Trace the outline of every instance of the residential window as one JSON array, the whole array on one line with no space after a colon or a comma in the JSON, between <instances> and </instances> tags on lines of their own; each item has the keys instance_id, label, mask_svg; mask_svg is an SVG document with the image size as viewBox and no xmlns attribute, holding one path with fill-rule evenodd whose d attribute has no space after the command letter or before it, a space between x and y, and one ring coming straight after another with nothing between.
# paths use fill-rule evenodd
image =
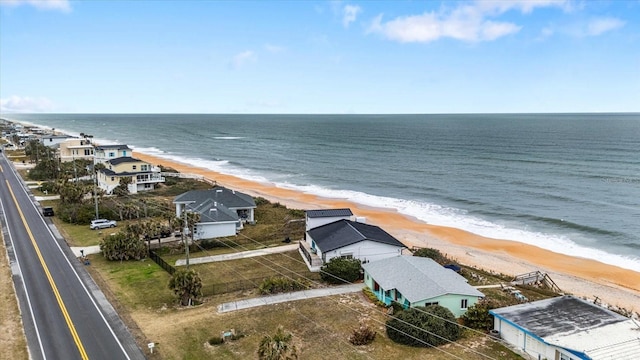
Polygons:
<instances>
[{"instance_id":1,"label":"residential window","mask_svg":"<svg viewBox=\"0 0 640 360\"><path fill-rule=\"evenodd\" d=\"M144 186L145 189L149 189L151 188L151 184L149 183L145 183Z\"/></svg>"},{"instance_id":2,"label":"residential window","mask_svg":"<svg viewBox=\"0 0 640 360\"><path fill-rule=\"evenodd\" d=\"M84 155L87 156L92 155L92 151L89 149L85 149L84 151Z\"/></svg>"},{"instance_id":3,"label":"residential window","mask_svg":"<svg viewBox=\"0 0 640 360\"><path fill-rule=\"evenodd\" d=\"M353 258L353 254L343 254L345 255L341 255L340 258L347 259L351 259Z\"/></svg>"},{"instance_id":4,"label":"residential window","mask_svg":"<svg viewBox=\"0 0 640 360\"><path fill-rule=\"evenodd\" d=\"M136 165L132 165L132 169L135 170L136 170L137 166Z\"/></svg>"},{"instance_id":5,"label":"residential window","mask_svg":"<svg viewBox=\"0 0 640 360\"><path fill-rule=\"evenodd\" d=\"M109 152L108 156L111 157L115 157L115 153L113 152Z\"/></svg>"},{"instance_id":6,"label":"residential window","mask_svg":"<svg viewBox=\"0 0 640 360\"><path fill-rule=\"evenodd\" d=\"M114 181L116 179L113 177L111 177L111 181Z\"/></svg>"},{"instance_id":7,"label":"residential window","mask_svg":"<svg viewBox=\"0 0 640 360\"><path fill-rule=\"evenodd\" d=\"M127 151L125 151L127 150L123 151L123 156L126 157L127 155Z\"/></svg>"},{"instance_id":8,"label":"residential window","mask_svg":"<svg viewBox=\"0 0 640 360\"><path fill-rule=\"evenodd\" d=\"M573 358L568 355L560 353L560 360L574 360Z\"/></svg>"},{"instance_id":9,"label":"residential window","mask_svg":"<svg viewBox=\"0 0 640 360\"><path fill-rule=\"evenodd\" d=\"M425 303L424 306L425 307L433 305L439 305L439 302L428 302L430 303Z\"/></svg>"},{"instance_id":10,"label":"residential window","mask_svg":"<svg viewBox=\"0 0 640 360\"><path fill-rule=\"evenodd\" d=\"M148 171L148 165L141 165L141 171Z\"/></svg>"},{"instance_id":11,"label":"residential window","mask_svg":"<svg viewBox=\"0 0 640 360\"><path fill-rule=\"evenodd\" d=\"M467 309L468 307L468 299L461 299L461 309Z\"/></svg>"}]
</instances>

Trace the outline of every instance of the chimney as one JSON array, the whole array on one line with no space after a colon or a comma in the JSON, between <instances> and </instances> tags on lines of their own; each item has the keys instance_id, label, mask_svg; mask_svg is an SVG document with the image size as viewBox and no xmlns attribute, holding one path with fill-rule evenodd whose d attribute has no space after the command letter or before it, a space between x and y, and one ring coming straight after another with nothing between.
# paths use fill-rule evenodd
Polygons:
<instances>
[{"instance_id":1,"label":"chimney","mask_svg":"<svg viewBox=\"0 0 640 360\"><path fill-rule=\"evenodd\" d=\"M356 222L366 224L366 217L356 217Z\"/></svg>"}]
</instances>

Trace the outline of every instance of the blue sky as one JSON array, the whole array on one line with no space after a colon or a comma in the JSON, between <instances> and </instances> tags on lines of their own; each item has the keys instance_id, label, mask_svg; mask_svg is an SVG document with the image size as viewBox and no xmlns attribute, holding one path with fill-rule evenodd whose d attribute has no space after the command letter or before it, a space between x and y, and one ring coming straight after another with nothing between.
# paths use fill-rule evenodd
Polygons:
<instances>
[{"instance_id":1,"label":"blue sky","mask_svg":"<svg viewBox=\"0 0 640 360\"><path fill-rule=\"evenodd\" d=\"M0 103L2 112L123 113L498 113L523 112L640 112L640 0L586 1L525 0L521 1L210 1L124 1L0 0Z\"/></svg>"}]
</instances>

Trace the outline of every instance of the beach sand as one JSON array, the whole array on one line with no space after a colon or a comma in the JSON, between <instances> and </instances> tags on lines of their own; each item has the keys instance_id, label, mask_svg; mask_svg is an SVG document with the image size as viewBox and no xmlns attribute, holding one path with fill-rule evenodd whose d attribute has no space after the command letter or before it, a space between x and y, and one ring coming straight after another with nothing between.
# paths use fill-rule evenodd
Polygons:
<instances>
[{"instance_id":1,"label":"beach sand","mask_svg":"<svg viewBox=\"0 0 640 360\"><path fill-rule=\"evenodd\" d=\"M365 217L367 223L379 226L397 238L409 247L415 246L436 248L462 264L509 275L515 275L539 270L548 274L564 292L592 299L597 296L602 302L634 312L640 313L640 273L592 260L564 255L515 241L492 239L474 234L455 228L431 225L388 209L368 207L340 199L329 199L288 189L279 188L271 184L260 183L239 178L141 153L136 152L135 157L155 165L161 165L173 168L180 172L201 175L223 186L274 202L278 202L292 209L350 208L356 216Z\"/></svg>"}]
</instances>

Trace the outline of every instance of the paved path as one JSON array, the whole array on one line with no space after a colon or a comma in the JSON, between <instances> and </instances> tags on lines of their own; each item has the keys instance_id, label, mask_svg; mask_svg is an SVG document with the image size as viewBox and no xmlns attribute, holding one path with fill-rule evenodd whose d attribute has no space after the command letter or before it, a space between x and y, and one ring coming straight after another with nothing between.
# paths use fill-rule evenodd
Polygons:
<instances>
[{"instance_id":1,"label":"paved path","mask_svg":"<svg viewBox=\"0 0 640 360\"><path fill-rule=\"evenodd\" d=\"M297 250L299 246L297 242L294 244L274 247L257 250L230 253L226 254L194 258L190 258L190 264L201 264L206 263L240 259L273 254ZM175 266L182 266L186 265L186 259L180 259L176 261Z\"/></svg>"},{"instance_id":2,"label":"paved path","mask_svg":"<svg viewBox=\"0 0 640 360\"><path fill-rule=\"evenodd\" d=\"M93 245L95 246L79 247L71 247L72 252L73 252L76 257L80 257L81 255L81 250L85 251L84 252L84 255L97 254L101 252L100 249L99 245Z\"/></svg>"},{"instance_id":3,"label":"paved path","mask_svg":"<svg viewBox=\"0 0 640 360\"><path fill-rule=\"evenodd\" d=\"M361 282L357 284L353 284L336 286L324 288L307 290L295 292L273 295L224 303L218 306L218 312L222 313L261 306L299 300L336 295L350 293L358 292L362 290L364 286Z\"/></svg>"}]
</instances>

